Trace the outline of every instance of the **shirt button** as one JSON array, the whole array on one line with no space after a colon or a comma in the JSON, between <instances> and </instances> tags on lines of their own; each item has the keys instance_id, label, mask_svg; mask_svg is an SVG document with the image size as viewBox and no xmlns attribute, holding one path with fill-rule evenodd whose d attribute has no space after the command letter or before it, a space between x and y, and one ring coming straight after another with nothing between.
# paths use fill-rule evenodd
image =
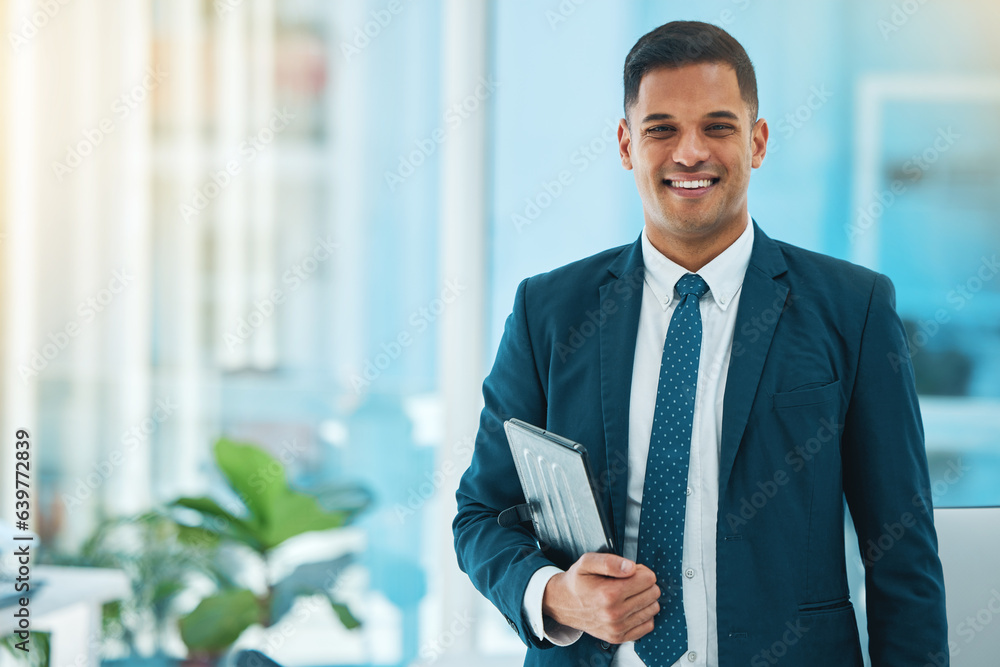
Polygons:
<instances>
[{"instance_id":1,"label":"shirt button","mask_svg":"<svg viewBox=\"0 0 1000 667\"><path fill-rule=\"evenodd\" d=\"M601 644L601 648L605 650L611 649L610 648L610 643L606 641L602 641Z\"/></svg>"},{"instance_id":2,"label":"shirt button","mask_svg":"<svg viewBox=\"0 0 1000 667\"><path fill-rule=\"evenodd\" d=\"M688 653L688 661L690 662L694 662L697 660L697 656L696 652L692 651Z\"/></svg>"},{"instance_id":3,"label":"shirt button","mask_svg":"<svg viewBox=\"0 0 1000 667\"><path fill-rule=\"evenodd\" d=\"M694 577L695 575L695 570L691 568L688 568L685 572L685 576L690 579Z\"/></svg>"},{"instance_id":4,"label":"shirt button","mask_svg":"<svg viewBox=\"0 0 1000 667\"><path fill-rule=\"evenodd\" d=\"M692 494L692 489L689 487L687 487L686 490L686 495L689 496Z\"/></svg>"}]
</instances>

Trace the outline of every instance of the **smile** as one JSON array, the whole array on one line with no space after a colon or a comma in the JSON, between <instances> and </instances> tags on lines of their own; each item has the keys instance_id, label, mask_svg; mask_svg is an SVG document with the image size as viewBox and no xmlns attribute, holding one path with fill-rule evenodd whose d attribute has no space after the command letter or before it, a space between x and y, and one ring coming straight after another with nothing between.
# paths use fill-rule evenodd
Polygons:
<instances>
[{"instance_id":1,"label":"smile","mask_svg":"<svg viewBox=\"0 0 1000 667\"><path fill-rule=\"evenodd\" d=\"M718 177L713 179L689 180L667 180L666 183L671 187L687 189L697 189L709 187L719 181Z\"/></svg>"}]
</instances>

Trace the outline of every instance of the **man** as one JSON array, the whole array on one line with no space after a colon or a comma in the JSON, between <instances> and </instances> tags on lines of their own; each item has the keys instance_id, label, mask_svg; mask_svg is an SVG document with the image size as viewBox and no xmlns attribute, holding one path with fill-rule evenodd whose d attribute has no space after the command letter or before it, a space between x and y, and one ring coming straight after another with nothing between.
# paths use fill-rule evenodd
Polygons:
<instances>
[{"instance_id":1,"label":"man","mask_svg":"<svg viewBox=\"0 0 1000 667\"><path fill-rule=\"evenodd\" d=\"M743 48L724 30L702 23L674 21L640 38L625 62L625 116L618 129L621 164L634 173L646 220L639 240L521 282L491 374L484 383L485 406L472 464L461 480L454 530L459 564L529 646L525 665L772 665L851 667L864 664L844 567L844 497L862 543L893 544L865 562L869 647L873 666L944 665L947 648L943 582L931 512L926 458L911 365L889 361L908 357L890 280L872 271L769 239L748 216L747 194L751 169L762 165L769 127L758 117L755 72ZM552 566L527 529L498 526L497 513L524 501L501 424L513 416L586 445L618 554L586 554L564 572Z\"/></svg>"}]
</instances>

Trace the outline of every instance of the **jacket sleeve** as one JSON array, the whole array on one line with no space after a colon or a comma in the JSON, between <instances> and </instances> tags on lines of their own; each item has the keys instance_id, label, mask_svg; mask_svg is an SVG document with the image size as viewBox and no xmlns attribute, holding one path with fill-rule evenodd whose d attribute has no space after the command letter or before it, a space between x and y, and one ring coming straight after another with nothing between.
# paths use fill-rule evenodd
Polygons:
<instances>
[{"instance_id":1,"label":"jacket sleeve","mask_svg":"<svg viewBox=\"0 0 1000 667\"><path fill-rule=\"evenodd\" d=\"M845 419L842 443L844 492L857 532L861 554L864 561L870 658L873 667L947 664L948 646L943 575L937 549L925 446L914 377L903 326L895 311L894 289L888 278L879 274L875 279L862 336L855 382Z\"/></svg>"},{"instance_id":2,"label":"jacket sleeve","mask_svg":"<svg viewBox=\"0 0 1000 667\"><path fill-rule=\"evenodd\" d=\"M522 611L522 600L530 577L541 567L552 564L541 552L532 534L524 528L503 528L497 522L498 514L504 509L525 502L502 423L512 417L545 427L546 399L542 381L530 338L526 313L528 284L526 279L518 287L512 314L508 318L493 368L483 385L484 403L472 461L462 478L457 493L457 514L452 524L459 567L469 575L476 588L496 606L528 647L549 648L552 643L536 639Z\"/></svg>"}]
</instances>

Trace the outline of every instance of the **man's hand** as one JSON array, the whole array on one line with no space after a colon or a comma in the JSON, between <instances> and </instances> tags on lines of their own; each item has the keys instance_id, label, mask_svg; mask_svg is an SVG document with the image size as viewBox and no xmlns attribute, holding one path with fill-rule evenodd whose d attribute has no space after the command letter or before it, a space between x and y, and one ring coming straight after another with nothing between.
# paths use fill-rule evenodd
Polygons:
<instances>
[{"instance_id":1,"label":"man's hand","mask_svg":"<svg viewBox=\"0 0 1000 667\"><path fill-rule=\"evenodd\" d=\"M582 556L565 572L553 576L546 585L543 596L543 613L560 624L580 630L597 638L616 644L636 640L653 630L653 618L660 608L658 601L660 590L655 584L656 576L649 568L613 554L587 553Z\"/></svg>"}]
</instances>

